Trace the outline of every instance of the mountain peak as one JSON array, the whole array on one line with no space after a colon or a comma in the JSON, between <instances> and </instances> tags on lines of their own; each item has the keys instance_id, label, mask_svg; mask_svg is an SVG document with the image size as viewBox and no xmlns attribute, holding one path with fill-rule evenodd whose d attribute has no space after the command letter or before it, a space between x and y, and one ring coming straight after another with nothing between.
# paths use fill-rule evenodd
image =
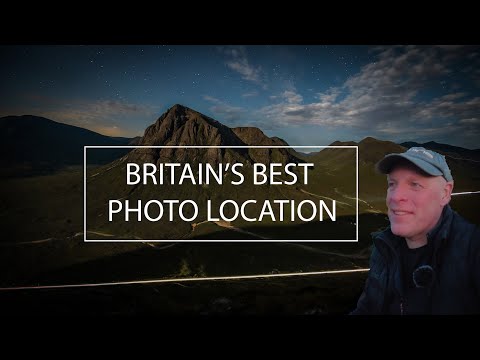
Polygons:
<instances>
[{"instance_id":1,"label":"mountain peak","mask_svg":"<svg viewBox=\"0 0 480 360\"><path fill-rule=\"evenodd\" d=\"M197 113L197 112L187 107L180 104L175 104L164 113L169 114L171 114L169 113L179 116L185 115L188 113Z\"/></svg>"},{"instance_id":2,"label":"mountain peak","mask_svg":"<svg viewBox=\"0 0 480 360\"><path fill-rule=\"evenodd\" d=\"M138 145L151 146L183 146L187 145L206 146L237 146L254 145L273 146L286 144L278 140L270 138L259 129L255 127L247 127L231 128L216 120L180 104L175 104L159 117L156 122L148 127ZM229 161L245 159L249 161L268 163L272 161L279 162L296 162L301 161L290 154L289 149L241 149L231 150L210 148L208 152L198 149L187 149L164 148L159 150L149 149L137 149L132 152L132 158L146 162L154 162L161 158L179 162L192 161L207 161L213 163L223 160ZM229 153L228 158L223 156Z\"/></svg>"},{"instance_id":3,"label":"mountain peak","mask_svg":"<svg viewBox=\"0 0 480 360\"><path fill-rule=\"evenodd\" d=\"M144 146L184 146L191 145L200 146L245 145L230 128L211 118L194 110L180 104L175 104L159 117L155 123L147 127L143 136L137 144ZM155 162L160 159L177 162L195 161L199 161L209 162L213 164L221 161L224 157L225 153L224 149L217 149L213 148L206 150L197 149L171 148L164 148L162 149L135 149L130 155L132 160L147 162ZM232 157L228 157L225 161L234 160ZM247 153L246 149L237 153Z\"/></svg>"},{"instance_id":4,"label":"mountain peak","mask_svg":"<svg viewBox=\"0 0 480 360\"><path fill-rule=\"evenodd\" d=\"M230 128L211 118L194 110L180 104L175 104L159 117L156 122L148 127L139 143L142 145L236 145L245 145L233 132Z\"/></svg>"},{"instance_id":5,"label":"mountain peak","mask_svg":"<svg viewBox=\"0 0 480 360\"><path fill-rule=\"evenodd\" d=\"M170 109L189 109L189 108L181 104L177 103L173 105Z\"/></svg>"},{"instance_id":6,"label":"mountain peak","mask_svg":"<svg viewBox=\"0 0 480 360\"><path fill-rule=\"evenodd\" d=\"M379 140L373 137L369 136L367 137L366 137L358 143L361 144L363 144L375 142L381 142L381 140Z\"/></svg>"}]
</instances>

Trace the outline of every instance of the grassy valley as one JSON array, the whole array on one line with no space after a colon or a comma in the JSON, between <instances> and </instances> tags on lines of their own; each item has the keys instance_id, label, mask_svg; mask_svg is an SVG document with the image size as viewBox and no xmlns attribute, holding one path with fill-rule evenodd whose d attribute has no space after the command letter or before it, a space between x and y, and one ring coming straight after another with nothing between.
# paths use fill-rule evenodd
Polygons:
<instances>
[{"instance_id":1,"label":"grassy valley","mask_svg":"<svg viewBox=\"0 0 480 360\"><path fill-rule=\"evenodd\" d=\"M139 149L106 156L117 160L98 166L99 150L91 150L86 174L87 184L87 238L106 240L102 243L83 242L83 167L75 165L53 170L46 174L18 174L0 178L0 213L3 235L0 241L0 286L62 284L217 276L268 274L363 268L368 266L372 233L388 226L385 203L386 177L375 172L373 165L387 153L405 151L403 146L366 137L362 142L336 142L331 145L357 145L359 182L358 219L359 242L350 243L301 241L315 239L355 239L356 233L355 149L328 149L309 155L283 149ZM353 307L365 278L365 274L341 277L325 277L313 283L307 278L197 285L193 286L198 302L178 304L177 312L215 312L213 302L226 297L233 312L244 313L259 311L270 312L273 307L289 313L320 312L341 312ZM260 130L252 128L229 128L190 109L176 106L146 130L144 137L138 140L139 145L216 144L285 145L282 139L266 137ZM126 185L126 164L130 162L147 162L212 163L243 162L245 179L242 186L231 185L230 173L225 176L223 185L194 185L188 182L181 185ZM254 198L258 202L248 206L247 216L258 217L264 201L275 199L325 201L328 207L336 199L336 222L331 222L325 213L325 221L294 221L274 222L267 216L263 222L249 222L239 218L231 222L206 220L206 204L209 199L216 207L227 198L240 203ZM108 221L108 203L110 199L137 201L180 199L192 199L199 205L199 214L194 221L186 222L178 218L153 222L124 221L121 215L115 217L113 222ZM313 162L308 184L282 185L253 185L251 167L254 162L271 163L306 162ZM455 192L480 190L480 166L478 162L450 157L448 161L455 179ZM460 195L452 198L452 207L472 222L480 225L476 206L478 195ZM166 296L185 298L173 286L151 287L146 290L135 289L127 296L144 291L160 301L173 313ZM97 299L90 291L73 290L65 297L73 304L72 294L81 294L82 299ZM263 294L265 310L251 306L253 293ZM296 240L296 242L246 242L241 240L269 240ZM321 299L321 310L309 308L314 298ZM107 242L113 239L135 239L139 242ZM129 311L131 303L127 302L117 311ZM299 297L304 304L293 305L294 297ZM27 303L33 298L26 295L18 298ZM167 239L171 242L147 242L153 239ZM161 310L143 303L143 309ZM8 303L14 298L8 295L1 298ZM285 214L290 214L290 205L285 205ZM286 307L279 307L280 298L285 301ZM278 175L275 180L285 180L285 175ZM110 296L116 291L105 290ZM303 179L302 171L296 173Z\"/></svg>"}]
</instances>

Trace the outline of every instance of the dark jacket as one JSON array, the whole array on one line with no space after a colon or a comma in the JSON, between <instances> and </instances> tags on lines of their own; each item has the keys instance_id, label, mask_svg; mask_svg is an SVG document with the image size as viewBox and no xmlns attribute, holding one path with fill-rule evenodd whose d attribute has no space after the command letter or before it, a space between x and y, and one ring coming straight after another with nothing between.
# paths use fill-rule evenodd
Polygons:
<instances>
[{"instance_id":1,"label":"dark jacket","mask_svg":"<svg viewBox=\"0 0 480 360\"><path fill-rule=\"evenodd\" d=\"M435 272L434 282L430 290L430 314L480 314L480 229L474 225L470 224L447 205L444 209L439 223L427 236L429 243L433 242L432 266ZM404 238L395 236L388 227L388 230L374 234L374 243L370 260L370 269L364 290L358 301L357 308L350 314L388 314L389 305L395 298L400 305L400 313L403 313L404 283L400 266L399 249Z\"/></svg>"}]
</instances>

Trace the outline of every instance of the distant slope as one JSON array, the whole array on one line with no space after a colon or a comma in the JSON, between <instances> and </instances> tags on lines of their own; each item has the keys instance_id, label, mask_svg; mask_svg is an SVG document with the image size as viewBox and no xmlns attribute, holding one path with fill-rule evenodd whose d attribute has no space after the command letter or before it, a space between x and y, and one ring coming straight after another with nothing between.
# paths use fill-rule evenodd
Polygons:
<instances>
[{"instance_id":1,"label":"distant slope","mask_svg":"<svg viewBox=\"0 0 480 360\"><path fill-rule=\"evenodd\" d=\"M390 153L401 152L406 150L404 147L389 141L378 140L372 137L368 137L357 143L352 141L346 142L335 141L329 146L358 146L359 165L363 165L372 166L386 155ZM351 153L355 150L327 148L309 157L309 161L313 161L329 167L331 171L337 168L341 169L347 166L351 166L355 164L355 158Z\"/></svg>"},{"instance_id":2,"label":"distant slope","mask_svg":"<svg viewBox=\"0 0 480 360\"><path fill-rule=\"evenodd\" d=\"M389 141L383 141L370 137L368 137L357 143L352 141L346 142L336 141L329 145L334 146L358 146L358 163L359 185L359 213L366 212L385 211L385 196L386 182L385 177L375 171L375 163L384 157L386 154L405 151L404 147ZM325 192L325 189L334 189L336 193L333 195L336 199L346 201L355 196L355 171L356 167L355 152L355 148L327 148L308 157L308 161L315 163L314 180L309 190L316 193Z\"/></svg>"},{"instance_id":3,"label":"distant slope","mask_svg":"<svg viewBox=\"0 0 480 360\"><path fill-rule=\"evenodd\" d=\"M407 148L414 147L424 147L424 148L444 153L446 153L452 157L456 157L464 159L468 159L480 161L480 149L475 149L473 150L451 145L439 143L432 141L424 143L410 142L406 142L399 144Z\"/></svg>"},{"instance_id":4,"label":"distant slope","mask_svg":"<svg viewBox=\"0 0 480 360\"><path fill-rule=\"evenodd\" d=\"M0 150L2 165L1 175L8 176L28 175L49 172L66 166L83 164L83 146L88 145L128 145L132 139L119 137L108 137L83 128L65 124L41 117L29 115L22 116L9 116L0 118L0 132L3 138L0 144ZM125 150L112 150L110 151L98 151L89 158L89 163L96 163L101 164L109 162L125 153Z\"/></svg>"}]
</instances>

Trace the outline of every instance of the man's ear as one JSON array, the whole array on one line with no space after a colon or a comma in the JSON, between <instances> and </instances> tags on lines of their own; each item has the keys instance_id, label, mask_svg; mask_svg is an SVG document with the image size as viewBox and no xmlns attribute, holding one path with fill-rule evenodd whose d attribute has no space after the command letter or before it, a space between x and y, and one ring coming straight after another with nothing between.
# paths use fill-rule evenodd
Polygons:
<instances>
[{"instance_id":1,"label":"man's ear","mask_svg":"<svg viewBox=\"0 0 480 360\"><path fill-rule=\"evenodd\" d=\"M443 206L449 203L451 199L451 195L453 190L454 184L453 180L449 182L446 182L443 188L442 193L441 205Z\"/></svg>"}]
</instances>

